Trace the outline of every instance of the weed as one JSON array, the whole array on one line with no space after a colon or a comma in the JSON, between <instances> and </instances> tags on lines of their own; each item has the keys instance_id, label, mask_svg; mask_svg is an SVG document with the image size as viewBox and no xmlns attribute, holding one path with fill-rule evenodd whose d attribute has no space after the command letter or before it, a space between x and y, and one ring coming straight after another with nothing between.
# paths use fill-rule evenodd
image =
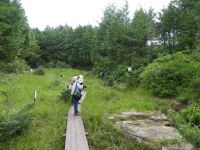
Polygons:
<instances>
[{"instance_id":1,"label":"weed","mask_svg":"<svg viewBox=\"0 0 200 150\"><path fill-rule=\"evenodd\" d=\"M160 110L165 104L161 102L142 89L127 89L119 90L109 87L104 86L103 82L91 77L87 82L88 86L87 90L88 92L86 99L82 105L83 117L86 129L88 133L88 137L90 148L95 150L102 149L126 149L124 150L135 149L141 150L145 147L137 145L134 141L123 135L120 129L115 128L113 123L108 118L112 113L116 113L118 112L134 110L143 111L153 110L159 106Z\"/></svg>"},{"instance_id":2,"label":"weed","mask_svg":"<svg viewBox=\"0 0 200 150\"><path fill-rule=\"evenodd\" d=\"M29 111L34 114L34 117L32 123L26 132L23 132L23 135L15 137L11 141L7 141L7 140L0 144L0 149L13 149L17 150L26 149L48 149L59 150L64 148L64 144L65 140L62 136L66 131L66 116L69 106L66 102L59 100L60 93L61 89L66 88L66 81L70 80L74 74L80 74L80 72L76 70L68 69L50 69L45 71L45 75L41 76L37 76L31 73L23 75L19 75L17 74L17 80L14 78L7 80L5 84L0 82L0 90L8 90L8 100L17 110L26 104L33 102L34 97L34 93L35 89L38 93L38 96L35 102L35 107ZM59 78L60 84L56 84L56 85L53 89L48 87L54 79L56 74L63 74L62 78ZM3 103L6 98L4 95L0 94L0 110L5 112L5 106ZM10 75L5 74L0 76L5 79ZM16 74L11 75L16 77Z\"/></svg>"}]
</instances>

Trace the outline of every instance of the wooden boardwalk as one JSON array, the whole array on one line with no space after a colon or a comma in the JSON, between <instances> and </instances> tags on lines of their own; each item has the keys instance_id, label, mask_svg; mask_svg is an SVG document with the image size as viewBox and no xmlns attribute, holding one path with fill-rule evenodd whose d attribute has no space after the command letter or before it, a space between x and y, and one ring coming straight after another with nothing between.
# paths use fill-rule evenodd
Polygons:
<instances>
[{"instance_id":1,"label":"wooden boardwalk","mask_svg":"<svg viewBox=\"0 0 200 150\"><path fill-rule=\"evenodd\" d=\"M75 107L71 106L68 113L67 128L66 135L65 146L65 150L89 150L89 148L83 123L81 115L77 116L74 116L74 108ZM82 103L86 95L84 92L81 101ZM80 110L80 104L79 106L79 112Z\"/></svg>"}]
</instances>

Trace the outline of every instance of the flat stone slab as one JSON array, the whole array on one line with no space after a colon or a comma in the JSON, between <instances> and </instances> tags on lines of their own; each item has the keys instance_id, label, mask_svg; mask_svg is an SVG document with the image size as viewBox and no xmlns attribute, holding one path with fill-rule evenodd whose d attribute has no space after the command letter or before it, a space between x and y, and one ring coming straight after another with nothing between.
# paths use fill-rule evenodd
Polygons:
<instances>
[{"instance_id":1,"label":"flat stone slab","mask_svg":"<svg viewBox=\"0 0 200 150\"><path fill-rule=\"evenodd\" d=\"M162 147L162 150L189 150L193 149L193 146L191 144L187 143L183 143L180 145L170 145Z\"/></svg>"},{"instance_id":2,"label":"flat stone slab","mask_svg":"<svg viewBox=\"0 0 200 150\"><path fill-rule=\"evenodd\" d=\"M166 145L162 146L162 150L192 150L192 146L191 144L182 142L182 137L177 130L177 129L172 126L168 121L166 116L160 112L156 111L148 112L146 113L133 111L135 112L123 112L119 114L116 114L109 119L115 120L114 121L117 127L121 128L124 134L134 139L139 143L143 143L146 145L155 145L152 143L157 143L165 141ZM171 141L178 141L178 144L172 145L167 145Z\"/></svg>"}]
</instances>

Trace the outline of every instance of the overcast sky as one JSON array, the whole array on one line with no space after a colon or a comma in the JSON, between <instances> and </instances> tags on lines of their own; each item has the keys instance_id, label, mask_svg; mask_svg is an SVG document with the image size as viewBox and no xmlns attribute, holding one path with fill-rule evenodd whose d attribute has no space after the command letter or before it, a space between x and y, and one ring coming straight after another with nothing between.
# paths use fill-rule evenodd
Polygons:
<instances>
[{"instance_id":1,"label":"overcast sky","mask_svg":"<svg viewBox=\"0 0 200 150\"><path fill-rule=\"evenodd\" d=\"M108 4L113 4L113 3L119 8L123 6L125 2L125 0L21 0L22 5L25 10L28 21L30 26L35 28L36 27L42 30L48 25L52 27L55 27L59 25L64 25L66 24L74 28L78 26L79 25L88 25L86 24L97 25L99 21L100 23L102 16L103 18L103 12ZM139 8L141 7L147 10L151 7L156 11L160 11L162 9L167 6L170 1L171 0L128 0L129 6L130 16L133 16L134 11Z\"/></svg>"}]
</instances>

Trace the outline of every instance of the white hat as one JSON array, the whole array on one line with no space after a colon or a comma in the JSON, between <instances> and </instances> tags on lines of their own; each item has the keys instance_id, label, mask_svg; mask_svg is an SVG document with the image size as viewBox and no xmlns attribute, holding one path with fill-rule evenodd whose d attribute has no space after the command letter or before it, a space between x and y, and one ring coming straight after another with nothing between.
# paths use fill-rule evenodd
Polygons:
<instances>
[{"instance_id":1,"label":"white hat","mask_svg":"<svg viewBox=\"0 0 200 150\"><path fill-rule=\"evenodd\" d=\"M84 82L83 78L79 78L77 81L80 83L84 83Z\"/></svg>"},{"instance_id":2,"label":"white hat","mask_svg":"<svg viewBox=\"0 0 200 150\"><path fill-rule=\"evenodd\" d=\"M78 77L83 79L83 75L78 75L80 76Z\"/></svg>"}]
</instances>

